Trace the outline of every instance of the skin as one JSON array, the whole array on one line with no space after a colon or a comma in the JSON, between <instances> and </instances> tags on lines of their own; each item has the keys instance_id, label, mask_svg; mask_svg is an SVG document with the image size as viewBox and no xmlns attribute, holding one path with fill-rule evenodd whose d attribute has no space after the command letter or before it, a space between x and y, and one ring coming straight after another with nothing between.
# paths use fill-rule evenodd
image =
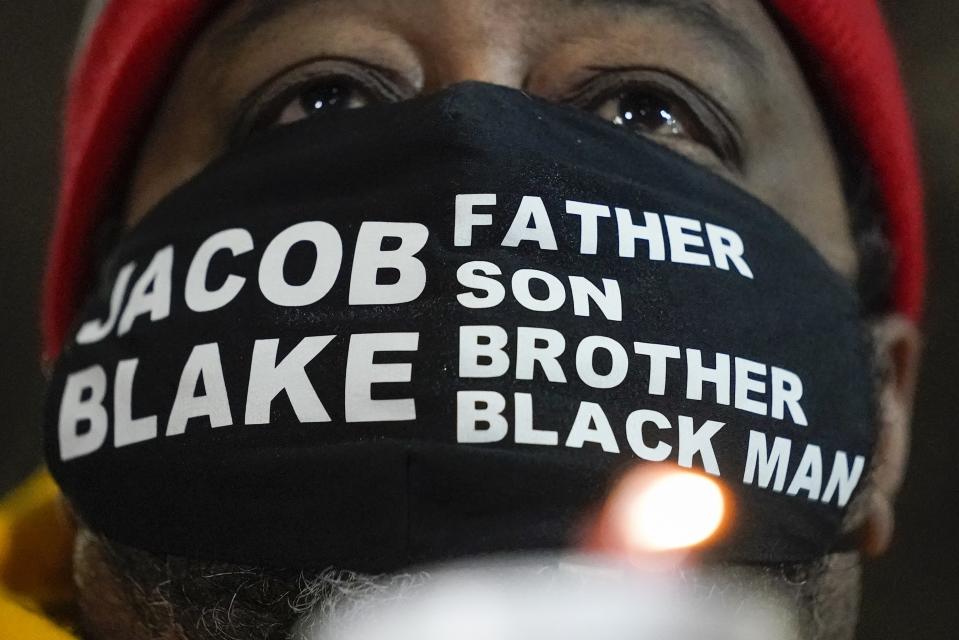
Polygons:
<instances>
[{"instance_id":1,"label":"skin","mask_svg":"<svg viewBox=\"0 0 959 640\"><path fill-rule=\"evenodd\" d=\"M540 0L320 0L315 2L238 0L228 5L195 42L176 75L146 137L130 180L124 215L129 226L137 224L163 196L192 177L235 142L230 135L256 89L275 86L284 71L301 64L298 78L345 69L323 59L346 58L388 69L401 97L432 93L461 81L476 80L508 86L560 103L602 68L631 67L640 78L659 78L663 71L698 89L693 94L725 113L738 141L740 162L724 158L696 131L702 128L681 104L688 94L668 106L681 125L679 130L662 127L637 130L727 178L770 205L804 235L834 269L852 281L856 276L857 258L836 155L811 92L783 37L758 0L703 0L699 11L683 2L635 2ZM893 501L901 481L907 456L910 415L919 349L918 330L908 321L891 313L871 322L880 372L877 462L866 490L850 511L846 529L857 534L864 554L882 553L890 542L893 526ZM139 626L117 593L117 581L104 576L102 555L81 528L76 547L76 570L87 618L95 637L124 637ZM855 614L849 594L858 593L858 554L848 554L825 561L820 597L835 599L834 614L825 613L817 638L851 638ZM603 104L578 105L610 120L622 111L622 95L606 95ZM285 122L305 115L293 95L275 119ZM282 7L263 22L250 23L251 10L265 6ZM715 30L709 15L720 17L726 30Z\"/></svg>"}]
</instances>

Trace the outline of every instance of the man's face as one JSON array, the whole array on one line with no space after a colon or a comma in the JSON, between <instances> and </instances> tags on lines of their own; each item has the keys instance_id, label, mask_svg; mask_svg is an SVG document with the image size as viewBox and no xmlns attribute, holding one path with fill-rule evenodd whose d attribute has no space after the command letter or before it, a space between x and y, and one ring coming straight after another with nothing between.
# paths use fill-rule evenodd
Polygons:
<instances>
[{"instance_id":1,"label":"man's face","mask_svg":"<svg viewBox=\"0 0 959 640\"><path fill-rule=\"evenodd\" d=\"M731 181L771 206L807 237L834 269L851 281L857 276L857 257L836 156L817 106L782 35L760 0L310 0L236 0L227 6L198 38L177 73L149 131L131 179L124 215L132 227L162 198L240 140L263 129L338 110L432 93L456 83L472 80L505 85L554 102L570 104L669 147ZM912 348L904 354L894 351L904 339L902 330L880 335L878 361L891 357L888 393L880 389L880 405L894 404L892 434L884 417L880 441L889 472L875 474L880 498L866 497L860 520L881 528L873 545L881 547L889 529L870 520L876 508L889 519L887 499L898 483L905 448L902 443L911 387ZM856 558L848 555L825 560L796 602L808 618L819 620L810 637L843 638L852 634L858 578ZM96 577L101 554L82 535L78 556L78 573ZM748 570L734 569L735 581L752 579ZM88 586L90 608L97 608L95 586Z\"/></svg>"}]
</instances>

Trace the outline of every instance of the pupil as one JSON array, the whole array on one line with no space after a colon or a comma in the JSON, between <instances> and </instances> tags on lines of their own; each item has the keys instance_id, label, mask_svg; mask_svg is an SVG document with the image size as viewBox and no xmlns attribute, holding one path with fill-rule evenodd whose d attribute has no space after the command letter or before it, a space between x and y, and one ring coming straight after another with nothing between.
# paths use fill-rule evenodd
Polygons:
<instances>
[{"instance_id":1,"label":"pupil","mask_svg":"<svg viewBox=\"0 0 959 640\"><path fill-rule=\"evenodd\" d=\"M675 118L671 115L669 103L650 94L626 94L621 100L620 107L620 118L624 124L636 124L651 130L655 130L672 122Z\"/></svg>"},{"instance_id":2,"label":"pupil","mask_svg":"<svg viewBox=\"0 0 959 640\"><path fill-rule=\"evenodd\" d=\"M349 99L349 88L341 83L327 81L315 84L307 88L300 97L301 105L307 114L313 114L325 110L335 109L343 106Z\"/></svg>"}]
</instances>

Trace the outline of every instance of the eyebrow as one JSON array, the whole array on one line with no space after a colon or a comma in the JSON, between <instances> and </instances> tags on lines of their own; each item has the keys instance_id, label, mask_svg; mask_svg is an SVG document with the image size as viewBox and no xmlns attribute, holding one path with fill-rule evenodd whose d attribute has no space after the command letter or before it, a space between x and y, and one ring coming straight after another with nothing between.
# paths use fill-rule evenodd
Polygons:
<instances>
[{"instance_id":1,"label":"eyebrow","mask_svg":"<svg viewBox=\"0 0 959 640\"><path fill-rule=\"evenodd\" d=\"M593 4L607 4L662 12L675 22L689 26L710 36L735 54L741 62L757 70L764 68L764 55L749 34L723 13L712 3L707 0L578 0L581 2Z\"/></svg>"},{"instance_id":2,"label":"eyebrow","mask_svg":"<svg viewBox=\"0 0 959 640\"><path fill-rule=\"evenodd\" d=\"M710 0L556 0L575 5L604 5L618 8L661 12L676 23L691 27L717 42L734 54L738 61L757 71L764 69L764 55L749 34L722 13ZM300 7L319 4L325 0L255 0L243 15L234 23L215 36L214 44L218 48L239 42L276 17Z\"/></svg>"}]
</instances>

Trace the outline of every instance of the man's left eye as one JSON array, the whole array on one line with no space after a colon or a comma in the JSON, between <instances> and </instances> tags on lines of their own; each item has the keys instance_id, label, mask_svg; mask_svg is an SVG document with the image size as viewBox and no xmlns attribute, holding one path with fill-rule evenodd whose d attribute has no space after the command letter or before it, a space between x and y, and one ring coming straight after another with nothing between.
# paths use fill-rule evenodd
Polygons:
<instances>
[{"instance_id":1,"label":"man's left eye","mask_svg":"<svg viewBox=\"0 0 959 640\"><path fill-rule=\"evenodd\" d=\"M236 143L259 131L341 111L361 108L373 104L399 101L412 95L413 91L394 74L385 69L347 58L322 58L303 63L265 82L244 100L237 114L230 138L231 143Z\"/></svg>"},{"instance_id":2,"label":"man's left eye","mask_svg":"<svg viewBox=\"0 0 959 640\"><path fill-rule=\"evenodd\" d=\"M709 152L724 164L732 168L738 167L741 159L737 130L734 123L713 100L681 79L660 71L605 71L580 86L576 92L564 101L594 114L616 125L669 144L692 144Z\"/></svg>"},{"instance_id":3,"label":"man's left eye","mask_svg":"<svg viewBox=\"0 0 959 640\"><path fill-rule=\"evenodd\" d=\"M342 76L328 78L321 78L304 85L282 105L273 123L273 126L287 124L326 113L361 108L377 100L369 91L350 78Z\"/></svg>"},{"instance_id":4,"label":"man's left eye","mask_svg":"<svg viewBox=\"0 0 959 640\"><path fill-rule=\"evenodd\" d=\"M677 136L689 136L694 119L682 105L673 104L670 100L653 92L632 90L623 92L612 98L606 100L597 106L594 111L597 115L617 125L621 125L641 133L652 135Z\"/></svg>"}]
</instances>

